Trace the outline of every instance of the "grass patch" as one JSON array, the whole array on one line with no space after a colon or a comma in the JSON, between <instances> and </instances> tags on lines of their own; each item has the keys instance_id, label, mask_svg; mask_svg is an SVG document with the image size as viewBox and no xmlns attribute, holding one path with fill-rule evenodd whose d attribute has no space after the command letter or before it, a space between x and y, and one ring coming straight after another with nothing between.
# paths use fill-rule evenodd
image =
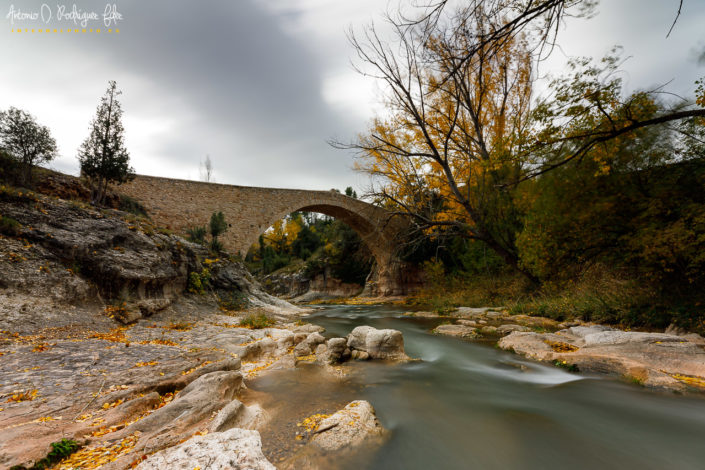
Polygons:
<instances>
[{"instance_id":1,"label":"grass patch","mask_svg":"<svg viewBox=\"0 0 705 470\"><path fill-rule=\"evenodd\" d=\"M244 292L240 291L231 291L226 294L219 296L218 301L219 306L222 310L229 311L238 311L243 310L248 307L249 302Z\"/></svg>"},{"instance_id":2,"label":"grass patch","mask_svg":"<svg viewBox=\"0 0 705 470\"><path fill-rule=\"evenodd\" d=\"M625 328L637 328L664 329L672 323L689 331L705 334L705 303L702 299L680 294L677 290L659 289L646 279L600 265L563 279L546 282L540 286L533 286L517 274L503 273L491 276L486 275L470 276L448 276L423 289L410 298L408 303L439 312L458 306L478 307L505 306L512 315L523 314L533 316L547 317L557 321L580 320L615 325Z\"/></svg>"},{"instance_id":3,"label":"grass patch","mask_svg":"<svg viewBox=\"0 0 705 470\"><path fill-rule=\"evenodd\" d=\"M270 327L276 323L275 320L262 313L257 314L250 314L245 317L239 322L239 326L252 329L260 329Z\"/></svg>"},{"instance_id":4,"label":"grass patch","mask_svg":"<svg viewBox=\"0 0 705 470\"><path fill-rule=\"evenodd\" d=\"M136 200L128 196L124 195L120 195L118 203L118 209L122 211L126 212L149 219L148 213L145 207L140 203Z\"/></svg>"},{"instance_id":5,"label":"grass patch","mask_svg":"<svg viewBox=\"0 0 705 470\"><path fill-rule=\"evenodd\" d=\"M21 224L16 220L10 217L4 216L0 216L0 232L1 234L13 237L19 235L21 232Z\"/></svg>"}]
</instances>

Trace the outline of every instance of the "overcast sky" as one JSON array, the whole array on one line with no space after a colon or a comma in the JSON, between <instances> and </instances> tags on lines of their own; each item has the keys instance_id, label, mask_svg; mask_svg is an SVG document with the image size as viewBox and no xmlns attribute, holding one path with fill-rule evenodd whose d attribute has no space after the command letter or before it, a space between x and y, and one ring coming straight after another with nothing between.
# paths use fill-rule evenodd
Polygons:
<instances>
[{"instance_id":1,"label":"overcast sky","mask_svg":"<svg viewBox=\"0 0 705 470\"><path fill-rule=\"evenodd\" d=\"M0 0L0 110L13 105L31 112L43 124L50 127L59 145L60 155L52 164L55 169L77 174L76 150L88 132L88 125L109 80L115 79L121 89L127 145L137 173L198 180L200 162L210 154L217 182L245 185L323 189L365 186L365 177L352 172L352 154L327 146L327 139L351 140L380 109L378 84L356 74L348 63L352 53L345 36L346 27L361 27L378 17L388 4L382 0L135 0L115 2L122 17L119 34L107 34L101 20L89 22L88 28L103 27L102 34L12 33L13 27L44 27L40 20L11 22L7 16L12 6L25 12L40 11L42 1ZM558 36L562 45L545 68L558 68L567 55L603 56L616 43L631 57L625 64L625 78L630 90L671 82L669 90L691 96L695 80L705 74L705 64L698 64L698 58L705 50L705 1L685 0L682 14L671 37L665 38L678 7L678 0L602 0L595 19L569 21ZM105 1L76 1L77 8L103 14ZM67 13L75 2L46 2L53 15L49 27L67 27L56 20L57 5L65 4Z\"/></svg>"}]
</instances>

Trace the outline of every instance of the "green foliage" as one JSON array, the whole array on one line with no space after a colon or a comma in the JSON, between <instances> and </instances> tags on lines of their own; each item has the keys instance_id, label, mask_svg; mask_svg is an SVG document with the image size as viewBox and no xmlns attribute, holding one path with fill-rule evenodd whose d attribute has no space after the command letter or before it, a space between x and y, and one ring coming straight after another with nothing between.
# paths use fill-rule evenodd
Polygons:
<instances>
[{"instance_id":1,"label":"green foliage","mask_svg":"<svg viewBox=\"0 0 705 470\"><path fill-rule=\"evenodd\" d=\"M204 245L205 243L206 232L207 233L205 226L196 226L194 227L190 227L186 228L187 237L189 241L199 244Z\"/></svg>"},{"instance_id":2,"label":"green foliage","mask_svg":"<svg viewBox=\"0 0 705 470\"><path fill-rule=\"evenodd\" d=\"M310 257L313 252L321 246L321 237L308 226L310 225L305 225L298 234L292 245L292 251L293 255L305 261Z\"/></svg>"},{"instance_id":3,"label":"green foliage","mask_svg":"<svg viewBox=\"0 0 705 470\"><path fill-rule=\"evenodd\" d=\"M91 202L100 204L104 202L107 188L110 183L120 184L134 178L134 171L129 165L129 155L124 144L124 129L122 123L122 110L121 105L117 98L121 93L117 88L116 81L110 81L105 94L90 125L90 133L79 149L78 157L80 164L82 176L88 178L92 188Z\"/></svg>"},{"instance_id":4,"label":"green foliage","mask_svg":"<svg viewBox=\"0 0 705 470\"><path fill-rule=\"evenodd\" d=\"M256 329L260 329L270 327L275 325L276 321L270 318L266 315L262 313L256 314L253 313L246 316L239 322L239 326L247 328Z\"/></svg>"},{"instance_id":5,"label":"green foliage","mask_svg":"<svg viewBox=\"0 0 705 470\"><path fill-rule=\"evenodd\" d=\"M21 163L16 159L0 148L0 181L14 186L22 184L22 176L23 178Z\"/></svg>"},{"instance_id":6,"label":"green foliage","mask_svg":"<svg viewBox=\"0 0 705 470\"><path fill-rule=\"evenodd\" d=\"M193 271L189 275L188 291L195 294L202 295L206 294L206 289L210 287L211 272L208 268L204 267L200 273Z\"/></svg>"},{"instance_id":7,"label":"green foliage","mask_svg":"<svg viewBox=\"0 0 705 470\"><path fill-rule=\"evenodd\" d=\"M216 238L213 238L210 243L209 246L209 250L214 254L218 254L224 251L224 247L222 243Z\"/></svg>"},{"instance_id":8,"label":"green foliage","mask_svg":"<svg viewBox=\"0 0 705 470\"><path fill-rule=\"evenodd\" d=\"M238 311L247 308L249 303L247 298L244 292L240 291L231 291L226 294L219 296L218 302L220 307L225 310L234 311Z\"/></svg>"},{"instance_id":9,"label":"green foliage","mask_svg":"<svg viewBox=\"0 0 705 470\"><path fill-rule=\"evenodd\" d=\"M48 454L47 456L37 462L31 467L27 467L19 465L11 467L10 470L44 470L49 468L80 449L80 445L74 440L65 438L60 441L51 443L52 450Z\"/></svg>"},{"instance_id":10,"label":"green foliage","mask_svg":"<svg viewBox=\"0 0 705 470\"><path fill-rule=\"evenodd\" d=\"M19 183L26 186L31 185L33 167L41 163L51 161L57 154L56 142L47 127L39 125L34 117L25 111L10 107L6 112L0 112L0 147L6 155L15 159L23 169L20 173ZM12 167L6 172L12 174Z\"/></svg>"},{"instance_id":11,"label":"green foliage","mask_svg":"<svg viewBox=\"0 0 705 470\"><path fill-rule=\"evenodd\" d=\"M213 239L218 239L216 238L227 230L228 226L225 220L225 217L222 211L214 212L211 216L209 224L210 233Z\"/></svg>"},{"instance_id":12,"label":"green foliage","mask_svg":"<svg viewBox=\"0 0 705 470\"><path fill-rule=\"evenodd\" d=\"M569 363L566 361L555 360L554 365L557 367L563 368L569 372L579 372L578 366L575 364Z\"/></svg>"},{"instance_id":13,"label":"green foliage","mask_svg":"<svg viewBox=\"0 0 705 470\"><path fill-rule=\"evenodd\" d=\"M21 224L13 218L6 216L0 216L0 233L9 236L18 236L21 232Z\"/></svg>"},{"instance_id":14,"label":"green foliage","mask_svg":"<svg viewBox=\"0 0 705 470\"><path fill-rule=\"evenodd\" d=\"M119 199L118 208L119 210L133 214L139 216L147 218L149 217L146 209L143 205L133 198L125 195L120 195Z\"/></svg>"}]
</instances>

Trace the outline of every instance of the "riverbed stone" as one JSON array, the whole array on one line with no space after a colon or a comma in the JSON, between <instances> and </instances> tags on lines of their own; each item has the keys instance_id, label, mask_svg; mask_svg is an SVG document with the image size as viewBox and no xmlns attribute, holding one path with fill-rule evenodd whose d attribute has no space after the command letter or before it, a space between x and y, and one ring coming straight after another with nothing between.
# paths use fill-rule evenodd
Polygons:
<instances>
[{"instance_id":1,"label":"riverbed stone","mask_svg":"<svg viewBox=\"0 0 705 470\"><path fill-rule=\"evenodd\" d=\"M461 324L443 324L445 325L440 325L433 330L434 333L457 337L462 338L476 338L479 336L475 327L469 326Z\"/></svg>"},{"instance_id":2,"label":"riverbed stone","mask_svg":"<svg viewBox=\"0 0 705 470\"><path fill-rule=\"evenodd\" d=\"M370 403L364 400L358 400L350 403L341 410L321 422L317 431L311 439L310 444L328 452L336 452L347 448L359 446L364 440L377 436L382 436L384 431L377 418L374 409Z\"/></svg>"},{"instance_id":3,"label":"riverbed stone","mask_svg":"<svg viewBox=\"0 0 705 470\"><path fill-rule=\"evenodd\" d=\"M326 343L318 345L316 352L317 361L326 364L334 364L340 362L342 362L344 353L347 348L347 338L331 338Z\"/></svg>"},{"instance_id":4,"label":"riverbed stone","mask_svg":"<svg viewBox=\"0 0 705 470\"><path fill-rule=\"evenodd\" d=\"M490 335L488 336L496 335L498 334L497 327L493 326L484 326L480 328L479 332L484 335ZM485 325L486 321L484 324L481 320L479 323Z\"/></svg>"},{"instance_id":5,"label":"riverbed stone","mask_svg":"<svg viewBox=\"0 0 705 470\"><path fill-rule=\"evenodd\" d=\"M266 414L262 408L258 405L247 406L238 400L234 399L220 410L209 426L209 432L222 432L233 428L252 429L258 429L266 422L267 418Z\"/></svg>"},{"instance_id":6,"label":"riverbed stone","mask_svg":"<svg viewBox=\"0 0 705 470\"><path fill-rule=\"evenodd\" d=\"M191 470L197 468L213 470L277 470L274 466L268 461L262 452L260 435L257 431L235 428L226 431L210 433L204 436L196 436L181 444L159 452L151 456L137 467L138 470L162 470L166 469Z\"/></svg>"},{"instance_id":7,"label":"riverbed stone","mask_svg":"<svg viewBox=\"0 0 705 470\"><path fill-rule=\"evenodd\" d=\"M553 333L513 332L499 341L498 346L503 349L511 350L524 356L552 363L558 362L574 365L581 371L616 375L650 388L684 392L705 392L705 349L702 345L681 336L658 333L628 332L598 325L579 326Z\"/></svg>"},{"instance_id":8,"label":"riverbed stone","mask_svg":"<svg viewBox=\"0 0 705 470\"><path fill-rule=\"evenodd\" d=\"M514 331L525 332L531 331L531 329L525 326L514 324L505 324L496 328L496 333L502 335L506 335Z\"/></svg>"},{"instance_id":9,"label":"riverbed stone","mask_svg":"<svg viewBox=\"0 0 705 470\"><path fill-rule=\"evenodd\" d=\"M347 344L350 349L368 353L370 358L375 359L406 360L409 358L404 351L404 342L402 332L392 329L385 329L379 330L369 326L358 326L348 335Z\"/></svg>"}]
</instances>

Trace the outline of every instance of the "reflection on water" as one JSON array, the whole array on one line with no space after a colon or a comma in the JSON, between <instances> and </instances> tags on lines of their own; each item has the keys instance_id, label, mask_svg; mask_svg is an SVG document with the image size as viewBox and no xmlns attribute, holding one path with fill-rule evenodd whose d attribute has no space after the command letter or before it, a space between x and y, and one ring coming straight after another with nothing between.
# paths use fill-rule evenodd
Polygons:
<instances>
[{"instance_id":1,"label":"reflection on water","mask_svg":"<svg viewBox=\"0 0 705 470\"><path fill-rule=\"evenodd\" d=\"M637 469L705 469L705 400L652 393L635 386L607 379L575 375L556 368L530 362L486 344L473 343L429 334L432 321L400 317L400 311L390 307L333 306L322 309L307 319L325 327L327 336L344 336L356 326L366 324L379 328L394 328L403 331L407 354L423 361L394 365L371 362L350 364L348 378L341 382L331 381L312 368L281 372L259 379L251 388L270 394L270 400L281 405L280 423L289 423L289 428L272 445L293 441L296 420L316 412L330 412L355 399L366 399L372 403L382 424L392 431L390 439L375 455L342 463L345 469ZM277 456L275 449L267 449L267 433L263 437L268 455Z\"/></svg>"}]
</instances>

